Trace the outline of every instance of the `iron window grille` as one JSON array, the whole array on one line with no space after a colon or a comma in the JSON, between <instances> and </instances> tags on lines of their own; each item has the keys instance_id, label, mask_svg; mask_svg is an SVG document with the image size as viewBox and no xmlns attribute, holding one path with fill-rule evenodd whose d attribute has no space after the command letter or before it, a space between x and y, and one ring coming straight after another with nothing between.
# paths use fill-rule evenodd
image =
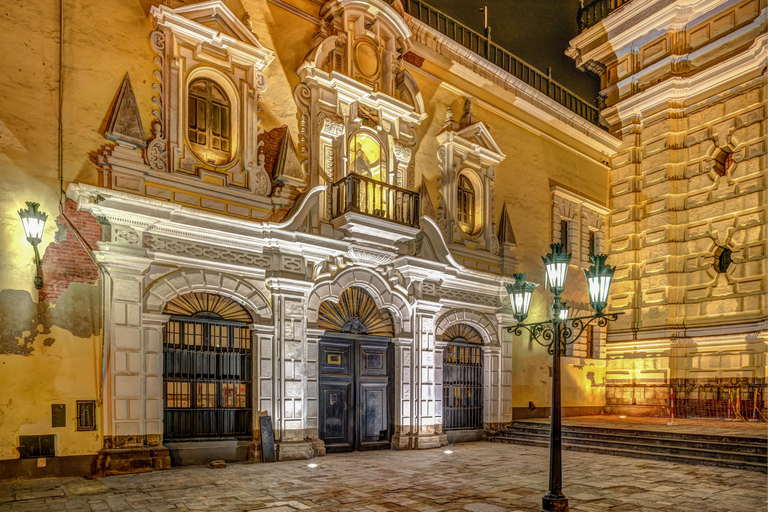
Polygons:
<instances>
[{"instance_id":1,"label":"iron window grille","mask_svg":"<svg viewBox=\"0 0 768 512\"><path fill-rule=\"evenodd\" d=\"M77 431L92 431L96 430L96 420L95 416L96 412L96 404L94 400L88 400L82 401L78 400L76 403L77 411Z\"/></svg>"},{"instance_id":2,"label":"iron window grille","mask_svg":"<svg viewBox=\"0 0 768 512\"><path fill-rule=\"evenodd\" d=\"M443 379L443 430L460 430L479 429L483 427L483 381L482 350L480 346L472 346L460 344L448 344L444 352Z\"/></svg>"},{"instance_id":3,"label":"iron window grille","mask_svg":"<svg viewBox=\"0 0 768 512\"><path fill-rule=\"evenodd\" d=\"M252 432L252 353L250 331L245 324L187 317L172 317L164 328L164 439L251 438Z\"/></svg>"}]
</instances>

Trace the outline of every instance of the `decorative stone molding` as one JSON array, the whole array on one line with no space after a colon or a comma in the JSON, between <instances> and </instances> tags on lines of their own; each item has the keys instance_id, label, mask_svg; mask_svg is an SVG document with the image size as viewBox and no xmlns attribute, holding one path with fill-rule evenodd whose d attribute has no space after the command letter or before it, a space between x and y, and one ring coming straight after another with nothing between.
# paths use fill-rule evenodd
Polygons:
<instances>
[{"instance_id":1,"label":"decorative stone molding","mask_svg":"<svg viewBox=\"0 0 768 512\"><path fill-rule=\"evenodd\" d=\"M485 124L474 117L471 99L467 98L461 122L454 122L452 110L448 109L446 122L443 129L437 136L439 145L438 156L441 166L441 173L439 179L439 187L437 220L448 243L464 245L472 249L485 249L495 256L499 251L499 244L494 224L493 189L495 178L495 166L499 165L506 157L494 140ZM458 184L462 176L466 177L474 191L474 199L475 211L471 212L473 220L473 226L460 225L458 214Z\"/></svg>"},{"instance_id":2,"label":"decorative stone molding","mask_svg":"<svg viewBox=\"0 0 768 512\"><path fill-rule=\"evenodd\" d=\"M486 315L467 309L452 309L447 312L439 316L436 322L435 333L435 337L439 340L446 329L456 324L463 323L467 324L475 328L482 335L484 343L494 346L499 346L498 328Z\"/></svg>"},{"instance_id":3,"label":"decorative stone molding","mask_svg":"<svg viewBox=\"0 0 768 512\"><path fill-rule=\"evenodd\" d=\"M263 158L259 157L261 122L260 94L266 89L266 79L262 72L274 60L274 52L263 46L247 26L233 14L222 0L210 0L173 9L163 4L152 7L150 13L157 29L150 35L150 41L158 56L155 60L160 69L154 73L159 82L153 85L155 96L153 100L157 107L154 111L153 136L146 153L146 161L154 171L186 174L201 178L200 184L222 182L224 186L246 190L261 196L267 196L271 191L271 183L263 168ZM223 163L215 164L192 151L186 141L186 100L190 83L199 78L211 79L225 92L231 108L231 158Z\"/></svg>"},{"instance_id":4,"label":"decorative stone molding","mask_svg":"<svg viewBox=\"0 0 768 512\"><path fill-rule=\"evenodd\" d=\"M253 317L265 321L272 318L272 310L264 291L259 290L257 285L240 277L209 270L195 270L188 269L177 271L159 278L148 286L144 298L144 312L161 314L167 301L177 296L192 292L204 291L208 293L216 293L230 297L238 301L251 313Z\"/></svg>"},{"instance_id":5,"label":"decorative stone molding","mask_svg":"<svg viewBox=\"0 0 768 512\"><path fill-rule=\"evenodd\" d=\"M415 173L411 157L416 141L416 128L426 117L424 103L415 81L401 65L401 56L410 49L410 33L401 15L390 5L380 0L365 2L353 0L335 0L325 3L321 10L322 23L315 38L316 45L298 69L301 82L293 92L301 113L300 151L307 156L306 165L311 185L336 183L347 175L352 136L356 133L365 133L378 140L381 149L379 163L381 179L392 185L403 188L413 187ZM332 214L332 195L327 193L321 221L328 222Z\"/></svg>"},{"instance_id":6,"label":"decorative stone molding","mask_svg":"<svg viewBox=\"0 0 768 512\"><path fill-rule=\"evenodd\" d=\"M572 255L571 264L588 269L591 264L589 257L589 238L591 232L594 239L594 248L595 254L608 253L607 238L607 217L610 212L607 208L587 199L567 191L554 185L551 189L552 197L552 241L558 244L561 240L561 233L562 221L566 221L568 228L567 238L568 242L568 247Z\"/></svg>"},{"instance_id":7,"label":"decorative stone molding","mask_svg":"<svg viewBox=\"0 0 768 512\"><path fill-rule=\"evenodd\" d=\"M316 325L320 303L326 300L338 302L344 290L351 286L357 286L366 290L371 296L379 309L387 309L392 313L396 336L406 333L411 332L411 316L410 307L406 298L399 292L393 290L383 277L370 270L359 268L348 268L338 273L333 280L319 282L313 288L308 297L306 315L307 321L310 326Z\"/></svg>"}]
</instances>

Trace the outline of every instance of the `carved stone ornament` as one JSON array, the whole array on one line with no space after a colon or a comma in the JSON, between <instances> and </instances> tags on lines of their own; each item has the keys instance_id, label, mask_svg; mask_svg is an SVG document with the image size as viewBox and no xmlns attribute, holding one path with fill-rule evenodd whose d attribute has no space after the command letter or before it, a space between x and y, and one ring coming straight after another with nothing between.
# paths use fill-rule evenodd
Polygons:
<instances>
[{"instance_id":1,"label":"carved stone ornament","mask_svg":"<svg viewBox=\"0 0 768 512\"><path fill-rule=\"evenodd\" d=\"M321 130L324 135L331 137L337 137L343 135L344 131L343 121L340 119L328 117L322 117L322 126Z\"/></svg>"},{"instance_id":2,"label":"carved stone ornament","mask_svg":"<svg viewBox=\"0 0 768 512\"><path fill-rule=\"evenodd\" d=\"M158 172L168 172L167 146L166 141L161 135L161 126L159 122L155 122L153 126L153 131L154 137L149 143L146 149L146 160L148 165L154 170Z\"/></svg>"},{"instance_id":3,"label":"carved stone ornament","mask_svg":"<svg viewBox=\"0 0 768 512\"><path fill-rule=\"evenodd\" d=\"M393 149L394 155L399 161L404 162L410 162L412 155L412 150L408 147L398 143L394 143L394 147Z\"/></svg>"},{"instance_id":4,"label":"carved stone ornament","mask_svg":"<svg viewBox=\"0 0 768 512\"><path fill-rule=\"evenodd\" d=\"M497 255L499 252L499 241L496 235L494 235L489 238L489 250L492 255Z\"/></svg>"},{"instance_id":5,"label":"carved stone ornament","mask_svg":"<svg viewBox=\"0 0 768 512\"><path fill-rule=\"evenodd\" d=\"M263 163L264 158L263 153L259 155L261 165L255 168L249 170L250 182L250 188L256 195L267 196L271 193L271 180L269 174L264 170Z\"/></svg>"}]
</instances>

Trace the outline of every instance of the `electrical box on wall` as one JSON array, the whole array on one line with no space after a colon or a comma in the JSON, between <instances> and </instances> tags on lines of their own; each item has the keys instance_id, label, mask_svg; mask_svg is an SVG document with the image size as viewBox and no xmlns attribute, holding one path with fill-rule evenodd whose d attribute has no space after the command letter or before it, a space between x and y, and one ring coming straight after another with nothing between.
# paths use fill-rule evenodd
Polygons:
<instances>
[{"instance_id":1,"label":"electrical box on wall","mask_svg":"<svg viewBox=\"0 0 768 512\"><path fill-rule=\"evenodd\" d=\"M66 427L66 404L51 404L52 416L52 428Z\"/></svg>"}]
</instances>

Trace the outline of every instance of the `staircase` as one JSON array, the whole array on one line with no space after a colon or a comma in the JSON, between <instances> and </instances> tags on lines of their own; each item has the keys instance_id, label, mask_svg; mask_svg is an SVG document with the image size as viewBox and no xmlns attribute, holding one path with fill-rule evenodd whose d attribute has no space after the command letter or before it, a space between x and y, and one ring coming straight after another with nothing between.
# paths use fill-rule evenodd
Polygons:
<instances>
[{"instance_id":1,"label":"staircase","mask_svg":"<svg viewBox=\"0 0 768 512\"><path fill-rule=\"evenodd\" d=\"M768 440L759 438L709 435L614 428L562 425L563 449L603 454L700 465L718 466L767 473ZM549 445L549 424L531 421L515 421L506 430L488 438L489 441L545 447Z\"/></svg>"}]
</instances>

